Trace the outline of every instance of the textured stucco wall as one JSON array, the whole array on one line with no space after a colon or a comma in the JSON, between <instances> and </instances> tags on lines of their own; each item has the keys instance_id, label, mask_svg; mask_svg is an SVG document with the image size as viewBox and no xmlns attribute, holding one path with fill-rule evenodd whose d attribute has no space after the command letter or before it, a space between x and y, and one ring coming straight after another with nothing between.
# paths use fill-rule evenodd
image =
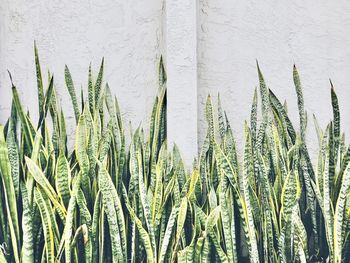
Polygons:
<instances>
[{"instance_id":1,"label":"textured stucco wall","mask_svg":"<svg viewBox=\"0 0 350 263\"><path fill-rule=\"evenodd\" d=\"M88 65L92 62L96 77L101 59L105 56L105 78L108 82L113 93L117 95L126 121L131 120L135 127L149 118L154 97L157 93L157 64L163 49L162 33L164 21L164 8L162 0L150 0L146 2L134 0L129 1L111 0L90 0L86 1L78 0L45 1L1 0L0 7L0 120L3 124L9 113L11 91L10 84L6 69L11 71L15 84L18 88L23 101L33 114L37 112L37 102L33 44L35 38L38 47L45 80L48 69L55 74L55 83L65 111L71 118L71 123L74 123L72 107L67 99L68 93L64 85L64 65L68 64L77 90L82 86L87 87Z\"/></svg>"},{"instance_id":2,"label":"textured stucco wall","mask_svg":"<svg viewBox=\"0 0 350 263\"><path fill-rule=\"evenodd\" d=\"M171 0L167 2L166 8L167 14L166 18L167 30L166 42L167 72L168 79L167 86L168 99L167 110L168 143L171 145L175 143L180 147L182 157L188 166L192 164L193 157L197 155L198 146L197 111L197 14L197 8L196 1L190 0Z\"/></svg>"},{"instance_id":3,"label":"textured stucco wall","mask_svg":"<svg viewBox=\"0 0 350 263\"><path fill-rule=\"evenodd\" d=\"M323 128L331 117L329 77L333 82L338 95L341 108L343 130L350 135L350 108L349 104L350 88L350 1L345 0L331 1L271 1L197 0L177 0L121 1L75 0L49 1L1 0L0 9L0 123L4 122L9 113L10 99L10 85L6 70L10 70L24 102L32 112L36 113L37 107L32 40L37 39L43 71L49 69L55 73L56 85L66 113L73 119L72 109L67 100L67 92L64 86L63 71L65 62L70 68L76 87L86 86L88 65L91 60L96 73L101 57L105 56L105 78L119 99L125 120L132 120L134 126L148 121L154 96L157 92L157 62L162 52L165 56L169 77L168 83L171 136L179 145L188 164L198 144L202 143L206 126L204 119L204 105L208 92L215 98L220 91L223 107L227 112L237 140L242 146L244 120L249 118L250 108L254 87L258 85L255 59L258 59L268 85L282 99L287 100L293 123L298 126L296 98L292 78L292 67L295 62L299 70L304 90L306 108L309 118L307 139L311 142L314 153L317 147L312 118L314 112ZM197 129L199 135L190 136Z\"/></svg>"},{"instance_id":4,"label":"textured stucco wall","mask_svg":"<svg viewBox=\"0 0 350 263\"><path fill-rule=\"evenodd\" d=\"M226 110L238 142L243 141L243 123L249 117L254 88L258 85L258 80L255 60L257 59L265 77L267 84L279 98L287 100L289 109L294 125L298 128L297 102L292 77L292 69L293 63L297 64L304 90L305 104L308 115L308 129L307 138L311 144L314 152L317 147L312 115L315 114L323 128L332 117L330 98L330 91L329 78L333 81L340 103L342 122L342 129L350 136L350 31L350 1L343 0L333 1L262 1L200 0L199 5L198 42L199 87L198 91L200 143L203 139L205 123L204 118L204 106L207 93L211 93L215 97L220 92L223 106Z\"/></svg>"}]
</instances>

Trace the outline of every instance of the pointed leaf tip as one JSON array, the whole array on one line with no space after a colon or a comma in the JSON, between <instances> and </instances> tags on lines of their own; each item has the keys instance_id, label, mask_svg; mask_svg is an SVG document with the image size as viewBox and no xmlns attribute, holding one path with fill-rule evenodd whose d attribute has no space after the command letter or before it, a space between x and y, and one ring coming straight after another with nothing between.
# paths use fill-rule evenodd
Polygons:
<instances>
[{"instance_id":1,"label":"pointed leaf tip","mask_svg":"<svg viewBox=\"0 0 350 263\"><path fill-rule=\"evenodd\" d=\"M13 81L11 73L9 70L7 70L11 83L13 89L15 87L13 83Z\"/></svg>"},{"instance_id":2,"label":"pointed leaf tip","mask_svg":"<svg viewBox=\"0 0 350 263\"><path fill-rule=\"evenodd\" d=\"M263 77L259 64L257 59L256 61L256 64L258 72L259 77Z\"/></svg>"}]
</instances>

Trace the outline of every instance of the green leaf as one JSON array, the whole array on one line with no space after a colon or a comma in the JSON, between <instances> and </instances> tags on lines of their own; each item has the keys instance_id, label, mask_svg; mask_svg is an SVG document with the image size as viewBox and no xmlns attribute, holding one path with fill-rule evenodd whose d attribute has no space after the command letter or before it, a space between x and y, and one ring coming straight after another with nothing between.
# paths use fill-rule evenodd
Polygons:
<instances>
[{"instance_id":1,"label":"green leaf","mask_svg":"<svg viewBox=\"0 0 350 263\"><path fill-rule=\"evenodd\" d=\"M8 222L10 230L13 249L14 258L16 262L19 262L19 256L18 247L20 239L19 225L18 220L17 201L12 177L10 161L9 160L7 147L4 134L4 127L0 124L0 168L3 186L5 193L5 201L8 218L9 222Z\"/></svg>"},{"instance_id":2,"label":"green leaf","mask_svg":"<svg viewBox=\"0 0 350 263\"><path fill-rule=\"evenodd\" d=\"M341 262L342 256L342 251L344 244L344 236L342 236L343 232L344 225L345 205L347 197L348 192L349 194L350 180L350 163L349 163L346 168L344 173L340 190L336 204L335 208L334 219L334 262Z\"/></svg>"},{"instance_id":3,"label":"green leaf","mask_svg":"<svg viewBox=\"0 0 350 263\"><path fill-rule=\"evenodd\" d=\"M96 81L94 88L95 88L95 99L96 105L98 108L101 106L97 105L100 100L101 96L102 96L101 91L102 82L103 78L104 62L104 58L102 58L102 62L101 63L100 68Z\"/></svg>"},{"instance_id":4,"label":"green leaf","mask_svg":"<svg viewBox=\"0 0 350 263\"><path fill-rule=\"evenodd\" d=\"M103 206L107 216L110 232L112 251L113 261L124 262L126 257L125 250L125 244L123 244L122 237L125 233L125 229L121 228L120 224L118 222L117 213L115 205L116 198L118 198L117 194L112 181L106 170L103 165L98 162L100 168L99 173L99 186L102 196ZM120 218L123 220L125 218Z\"/></svg>"},{"instance_id":5,"label":"green leaf","mask_svg":"<svg viewBox=\"0 0 350 263\"><path fill-rule=\"evenodd\" d=\"M76 93L71 75L67 65L65 65L65 82L72 102L74 111L76 123L78 123L79 118L80 116L80 112L77 99Z\"/></svg>"},{"instance_id":6,"label":"green leaf","mask_svg":"<svg viewBox=\"0 0 350 263\"><path fill-rule=\"evenodd\" d=\"M70 196L71 173L68 161L67 160L63 153L61 152L57 160L56 171L56 178L55 182L58 195L62 200L65 207L67 207L69 202Z\"/></svg>"},{"instance_id":7,"label":"green leaf","mask_svg":"<svg viewBox=\"0 0 350 263\"><path fill-rule=\"evenodd\" d=\"M18 198L19 197L20 187L20 182L19 184L20 178L20 168L19 153L18 146L16 140L15 129L15 125L12 120L10 120L8 128L6 141L8 150L8 158L11 166L11 170L14 187L16 197Z\"/></svg>"},{"instance_id":8,"label":"green leaf","mask_svg":"<svg viewBox=\"0 0 350 263\"><path fill-rule=\"evenodd\" d=\"M21 189L23 208L22 223L23 239L22 252L22 256L21 261L24 262L33 262L34 260L34 244L33 246L34 238L33 227L32 210L29 202L27 190L23 182L20 187Z\"/></svg>"},{"instance_id":9,"label":"green leaf","mask_svg":"<svg viewBox=\"0 0 350 263\"><path fill-rule=\"evenodd\" d=\"M72 244L73 229L74 223L74 214L76 206L77 200L77 195L80 188L81 177L81 173L79 173L76 178L73 184L73 187L71 196L67 210L67 214L65 222L64 234L65 248L65 259L67 263L72 262Z\"/></svg>"},{"instance_id":10,"label":"green leaf","mask_svg":"<svg viewBox=\"0 0 350 263\"><path fill-rule=\"evenodd\" d=\"M36 42L34 42L35 63L36 70L37 88L38 95L39 111L39 115L43 114L44 108L44 92L42 78L41 70L38 52L36 44Z\"/></svg>"},{"instance_id":11,"label":"green leaf","mask_svg":"<svg viewBox=\"0 0 350 263\"><path fill-rule=\"evenodd\" d=\"M54 242L53 223L50 217L50 211L51 207L48 207L46 202L45 201L40 189L38 188L34 188L34 193L36 204L38 205L40 212L44 231L45 241L45 246L46 256L47 262L51 262L54 263L55 261L54 246Z\"/></svg>"},{"instance_id":12,"label":"green leaf","mask_svg":"<svg viewBox=\"0 0 350 263\"><path fill-rule=\"evenodd\" d=\"M13 84L12 86L13 102L14 104L20 120L24 135L24 138L26 142L28 147L32 147L33 141L32 127L29 126L31 126L30 122L24 112L20 100L17 90L17 89Z\"/></svg>"},{"instance_id":13,"label":"green leaf","mask_svg":"<svg viewBox=\"0 0 350 263\"><path fill-rule=\"evenodd\" d=\"M174 207L172 210L171 214L170 214L166 229L162 242L161 248L159 256L159 261L160 263L165 262L167 254L169 244L171 241L171 236L175 223L175 222L179 209L178 207Z\"/></svg>"},{"instance_id":14,"label":"green leaf","mask_svg":"<svg viewBox=\"0 0 350 263\"><path fill-rule=\"evenodd\" d=\"M54 189L42 171L37 165L34 161L27 157L25 157L25 160L29 171L31 176L33 176L34 180L41 186L41 190L46 194L54 205L58 210L59 214L60 215L62 219L64 219L66 215L66 211L65 207L60 204L58 200L59 200L58 196Z\"/></svg>"},{"instance_id":15,"label":"green leaf","mask_svg":"<svg viewBox=\"0 0 350 263\"><path fill-rule=\"evenodd\" d=\"M127 198L127 195L125 188L123 186L123 196L126 197L125 199L126 203L125 204L131 218L137 227L138 230L145 249L146 251L147 258L147 262L153 263L155 260L154 258L152 246L149 234L148 233L144 228L140 219L136 216L135 212L130 205L130 204Z\"/></svg>"},{"instance_id":16,"label":"green leaf","mask_svg":"<svg viewBox=\"0 0 350 263\"><path fill-rule=\"evenodd\" d=\"M299 74L295 65L293 67L293 79L297 95L298 103L299 114L300 122L300 130L302 141L305 141L306 120L306 113L304 109L304 101L301 84L300 81Z\"/></svg>"}]
</instances>

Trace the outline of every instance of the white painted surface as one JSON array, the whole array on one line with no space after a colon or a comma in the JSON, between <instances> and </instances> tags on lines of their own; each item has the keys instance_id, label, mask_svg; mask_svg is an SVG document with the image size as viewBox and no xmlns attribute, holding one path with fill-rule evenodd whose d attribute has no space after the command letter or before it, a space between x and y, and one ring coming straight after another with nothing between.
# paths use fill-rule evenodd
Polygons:
<instances>
[{"instance_id":1,"label":"white painted surface","mask_svg":"<svg viewBox=\"0 0 350 263\"><path fill-rule=\"evenodd\" d=\"M175 143L180 147L182 156L188 166L192 163L193 157L197 155L197 136L198 132L197 127L197 39L196 11L197 11L196 1L190 0L167 0L166 4L167 16L167 74L168 78L167 87L168 98L167 111L168 142L171 147Z\"/></svg>"},{"instance_id":2,"label":"white painted surface","mask_svg":"<svg viewBox=\"0 0 350 263\"><path fill-rule=\"evenodd\" d=\"M349 139L350 133L350 17L350 1L343 0L333 1L278 1L274 0L260 1L250 0L242 1L222 0L200 0L200 6L198 31L199 47L198 53L199 69L199 92L198 96L199 106L200 133L199 142L203 140L204 132L204 106L206 95L210 93L215 96L220 92L223 106L227 112L237 140L242 146L244 120L249 119L250 107L253 95L254 87L258 85L258 80L255 60L258 59L268 85L282 101L286 99L288 103L288 109L295 127L299 127L296 97L292 77L292 71L293 63L297 64L304 90L305 108L308 114L308 126L307 137L314 153L318 147L312 118L314 112L323 128L332 117L329 78L333 81L339 99L343 128Z\"/></svg>"},{"instance_id":3,"label":"white painted surface","mask_svg":"<svg viewBox=\"0 0 350 263\"><path fill-rule=\"evenodd\" d=\"M243 121L249 117L250 107L254 87L258 84L255 62L258 59L268 84L282 100L287 99L293 123L298 126L296 98L292 78L292 66L295 62L299 70L304 88L305 104L309 119L307 138L313 146L315 153L315 135L311 117L314 112L324 128L331 117L330 90L328 78L332 79L338 95L341 109L343 130L350 136L350 107L348 102L350 94L350 1L345 0L331 1L283 1L269 0L265 1L199 0L196 19L196 2L188 0L167 0L167 8L163 0L136 1L121 1L75 0L49 1L1 0L0 9L0 123L4 122L9 113L10 99L10 87L6 69L11 70L15 82L26 105L35 114L37 110L36 87L32 46L33 40L37 40L44 73L48 68L55 73L56 85L67 113L74 123L72 109L66 98L67 94L63 80L63 71L65 62L70 67L76 86L86 85L88 63L92 61L96 72L103 55L106 62L106 78L119 100L126 120L132 120L134 126L141 122L146 123L150 115L151 105L158 88L156 74L157 62L162 52L165 56L168 70L169 104L174 110L169 113L169 137L177 141L186 160L196 153L193 146L197 144L196 133L191 132L198 129L200 146L206 127L204 120L204 103L208 92L214 96L220 91L223 106L227 111L238 142L242 142ZM198 67L194 67L196 59L193 51L197 40ZM193 34L193 25L197 22L197 39ZM198 69L198 88L195 76Z\"/></svg>"},{"instance_id":4,"label":"white painted surface","mask_svg":"<svg viewBox=\"0 0 350 263\"><path fill-rule=\"evenodd\" d=\"M105 74L104 79L108 81L113 93L117 95L126 121L132 120L134 127L147 120L150 116L152 103L158 90L157 64L163 49L162 31L164 15L162 0L150 0L146 2L135 0L128 1L112 0L101 1L97 0L70 0L52 1L0 0L0 9L0 122L4 123L9 114L10 100L11 95L10 84L6 69L11 71L15 84L19 90L21 98L33 114L37 114L37 102L33 42L37 41L43 72L46 79L48 69L55 74L55 83L65 111L71 118L70 122L74 123L73 112L64 83L64 64L68 65L72 74L75 86L79 95L81 86L87 87L88 67L91 61L96 77L101 59L105 56Z\"/></svg>"}]
</instances>

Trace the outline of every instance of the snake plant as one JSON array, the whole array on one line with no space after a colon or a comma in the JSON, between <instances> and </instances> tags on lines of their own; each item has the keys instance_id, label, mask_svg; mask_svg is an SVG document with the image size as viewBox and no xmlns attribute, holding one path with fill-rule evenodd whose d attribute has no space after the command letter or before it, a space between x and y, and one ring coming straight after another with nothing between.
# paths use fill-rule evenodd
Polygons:
<instances>
[{"instance_id":1,"label":"snake plant","mask_svg":"<svg viewBox=\"0 0 350 263\"><path fill-rule=\"evenodd\" d=\"M301 84L297 70L293 68L293 76L298 102L300 125L296 129L289 118L287 108L267 86L258 65L259 91L255 89L251 110L251 119L244 124L244 149L242 155L238 154L234 137L227 117L221 106L219 97L215 107L209 95L206 104L207 134L198 158L189 172L183 162L178 147L168 148L166 137L166 73L161 59L159 66L159 91L154 103L149 124L145 131L141 126L126 135L123 118L117 102L103 76L104 60L95 77L90 65L88 77L87 92L82 90L78 94L68 67L64 70L66 86L70 96L75 119L75 138L67 138L66 121L63 106L59 102L55 88L54 76L49 72L47 82L42 76L38 53L35 46L35 62L37 82L39 117L36 121L23 107L16 85L12 84L12 112L5 124L0 126L0 262L228 262L349 262L350 206L350 148L345 145L345 137L341 130L338 100L333 85L330 90L333 109L333 120L323 129L315 122L320 148L316 165L311 161L306 141L307 114L305 110ZM70 148L69 140L74 141L74 146Z\"/></svg>"}]
</instances>

